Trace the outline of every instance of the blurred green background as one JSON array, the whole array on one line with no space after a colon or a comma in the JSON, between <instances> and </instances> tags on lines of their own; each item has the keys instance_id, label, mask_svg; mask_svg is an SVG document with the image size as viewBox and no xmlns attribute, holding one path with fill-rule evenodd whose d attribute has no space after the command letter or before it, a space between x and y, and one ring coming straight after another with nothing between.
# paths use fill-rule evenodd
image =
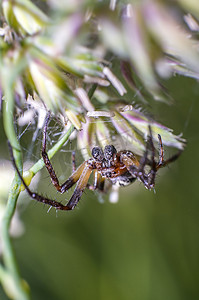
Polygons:
<instances>
[{"instance_id":1,"label":"blurred green background","mask_svg":"<svg viewBox=\"0 0 199 300\"><path fill-rule=\"evenodd\" d=\"M120 190L120 201L116 204L110 204L107 198L104 204L98 202L96 195L92 192L86 191L78 208L71 212L61 212L55 213L53 209L47 214L47 207L32 201L22 213L22 219L25 225L25 234L14 241L17 259L23 276L30 286L33 299L42 300L84 299L123 300L133 299L138 300L178 300L199 299L199 200L198 192L199 180L199 150L199 88L198 83L190 79L176 77L166 83L171 95L175 100L174 105L170 106L155 102L152 110L157 120L173 129L176 134L183 132L183 136L187 139L188 144L182 156L173 164L162 170L158 174L156 182L156 193L147 191L142 184L136 183ZM51 194L50 180L44 169L37 191L52 197L57 194ZM6 142L3 138L1 123L1 157L6 156ZM69 163L70 156L65 158L64 153L60 153L67 162L67 166L72 167ZM63 164L58 154L56 167ZM7 299L3 292L0 288L0 299ZM168 149L164 155L169 156L170 153ZM69 198L67 194L61 199ZM70 174L70 169L66 175Z\"/></svg>"}]
</instances>

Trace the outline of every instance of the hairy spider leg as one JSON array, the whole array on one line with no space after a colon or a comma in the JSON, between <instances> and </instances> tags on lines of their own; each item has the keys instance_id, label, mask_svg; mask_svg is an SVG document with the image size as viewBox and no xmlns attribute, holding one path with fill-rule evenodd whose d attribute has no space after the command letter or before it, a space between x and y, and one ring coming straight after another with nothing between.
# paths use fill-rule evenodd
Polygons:
<instances>
[{"instance_id":1,"label":"hairy spider leg","mask_svg":"<svg viewBox=\"0 0 199 300\"><path fill-rule=\"evenodd\" d=\"M139 173L143 173L144 169L146 165L151 165L149 166L154 167L156 165L155 160L153 157L155 158L155 150L154 145L152 139L152 134L151 127L150 125L148 126L149 130L149 138L147 139L146 148L146 149L143 156L141 157L139 163L138 174L139 176ZM148 158L148 156L149 150L151 147L152 153L152 163Z\"/></svg>"},{"instance_id":2,"label":"hairy spider leg","mask_svg":"<svg viewBox=\"0 0 199 300\"><path fill-rule=\"evenodd\" d=\"M139 165L139 161L137 159L135 164L135 160L129 157L125 154L122 157L122 161L131 175L136 178L140 179L140 181L144 184L147 189L148 187L148 177L145 173L143 168L143 171L140 171Z\"/></svg>"},{"instance_id":3,"label":"hairy spider leg","mask_svg":"<svg viewBox=\"0 0 199 300\"><path fill-rule=\"evenodd\" d=\"M134 178L138 177L138 175L139 165L140 165L138 160L137 159L131 152L130 156L128 152L121 154L121 159L120 157L121 162L125 165L127 169Z\"/></svg>"},{"instance_id":4,"label":"hairy spider leg","mask_svg":"<svg viewBox=\"0 0 199 300\"><path fill-rule=\"evenodd\" d=\"M156 174L157 170L157 164L155 160L155 149L153 141L152 130L150 125L148 126L149 132L149 136L147 140L146 149L146 150L143 157L140 160L140 165L138 169L138 177L144 184L147 189L150 189L154 187ZM144 169L146 165L150 165L151 166L151 170L150 170L147 175L145 171L144 170ZM150 149L151 151L151 160L148 159L148 153ZM162 150L163 152L163 147Z\"/></svg>"},{"instance_id":5,"label":"hairy spider leg","mask_svg":"<svg viewBox=\"0 0 199 300\"><path fill-rule=\"evenodd\" d=\"M180 150L180 151L172 156L168 159L164 161L163 162L162 164L158 165L157 164L156 170L161 169L159 168L164 167L172 162L173 162L178 159L178 157L182 154L183 150Z\"/></svg>"},{"instance_id":6,"label":"hairy spider leg","mask_svg":"<svg viewBox=\"0 0 199 300\"><path fill-rule=\"evenodd\" d=\"M149 127L149 138L147 143L151 149L151 158L152 162L151 169L147 175L148 176L148 180L147 184L149 189L153 188L155 183L155 178L157 170L156 166L157 166L155 159L155 147L153 141L152 130L150 124Z\"/></svg>"},{"instance_id":7,"label":"hairy spider leg","mask_svg":"<svg viewBox=\"0 0 199 300\"><path fill-rule=\"evenodd\" d=\"M87 183L87 187L88 189L93 191L97 189L101 191L104 191L104 186L105 180L100 174L97 170L93 170L94 176L94 184L92 185L89 183ZM73 171L74 173L76 169L75 156L75 151L73 151L72 154L72 161L73 167Z\"/></svg>"},{"instance_id":8,"label":"hairy spider leg","mask_svg":"<svg viewBox=\"0 0 199 300\"><path fill-rule=\"evenodd\" d=\"M93 185L89 184L87 184L87 188L93 191L96 190L98 190L102 192L104 191L105 182L105 178L103 178L97 170L93 170L94 176L94 183Z\"/></svg>"},{"instance_id":9,"label":"hairy spider leg","mask_svg":"<svg viewBox=\"0 0 199 300\"><path fill-rule=\"evenodd\" d=\"M127 169L131 174L133 176L136 178L140 179L140 181L144 184L147 189L149 189L153 188L155 181L156 171L157 173L155 158L155 148L153 143L151 126L149 126L149 137L147 141L146 150L143 156L140 160L141 161L136 161L135 158L131 158L124 154L122 160L125 165L126 165ZM151 169L147 175L144 169L146 165L150 165ZM151 150L151 154L152 162L150 163L148 159L148 154L150 148Z\"/></svg>"},{"instance_id":10,"label":"hairy spider leg","mask_svg":"<svg viewBox=\"0 0 199 300\"><path fill-rule=\"evenodd\" d=\"M57 191L62 192L61 187L59 183L59 181L53 168L46 151L46 143L47 129L51 114L50 115L50 111L47 115L44 126L43 131L42 149L42 155L44 163L49 174L51 179L52 184L54 185L57 190Z\"/></svg>"},{"instance_id":11,"label":"hairy spider leg","mask_svg":"<svg viewBox=\"0 0 199 300\"><path fill-rule=\"evenodd\" d=\"M87 187L88 181L93 170L89 165L86 165L82 172L80 177L78 181L72 196L71 197L67 204L67 208L71 210L75 208L75 207L79 201L82 195L85 188Z\"/></svg>"},{"instance_id":12,"label":"hairy spider leg","mask_svg":"<svg viewBox=\"0 0 199 300\"><path fill-rule=\"evenodd\" d=\"M90 175L93 169L89 166L84 164L86 163L86 162L80 166L80 167L84 166L83 171L78 168L76 172L79 170L81 174L77 183L77 185L72 196L66 205L64 205L61 203L50 199L31 191L29 187L26 184L21 174L20 173L15 161L11 144L8 141L8 143L11 159L19 177L21 180L27 192L31 198L37 201L51 206L54 207L59 210L72 210L76 206L79 201L80 197L81 197L84 190L87 185ZM67 182L71 182L73 180L69 180L72 176L66 181L65 185L66 185ZM65 186L65 191L67 190Z\"/></svg>"},{"instance_id":13,"label":"hairy spider leg","mask_svg":"<svg viewBox=\"0 0 199 300\"><path fill-rule=\"evenodd\" d=\"M21 174L20 173L15 161L13 153L12 147L9 141L8 142L8 143L11 159L14 166L16 170L18 175L22 182L27 192L32 199L37 200L37 201L42 203L47 204L56 208L56 209L63 210L67 210L68 208L62 204L54 200L49 199L31 191L27 185L26 184Z\"/></svg>"},{"instance_id":14,"label":"hairy spider leg","mask_svg":"<svg viewBox=\"0 0 199 300\"><path fill-rule=\"evenodd\" d=\"M146 150L144 156L140 160L139 165L135 165L135 160L131 160L131 158L127 157L124 155L122 160L123 162L126 166L131 175L136 177L140 179L143 183L147 189L151 189L154 187L156 174L159 168L163 167L174 161L179 157L182 152L182 150L175 154L173 156L166 160L164 160L164 152L162 140L160 135L158 135L159 142L160 146L159 155L159 161L160 162L156 163L155 158L155 149L152 137L152 133L150 125L149 128L149 138L147 143ZM151 169L147 175L144 170L145 165L150 165ZM152 161L150 162L147 157L149 148L151 148L152 153L151 155L151 159Z\"/></svg>"},{"instance_id":15,"label":"hairy spider leg","mask_svg":"<svg viewBox=\"0 0 199 300\"><path fill-rule=\"evenodd\" d=\"M78 181L83 170L85 166L85 163L79 166L79 168L73 172L73 173L61 186L54 170L47 153L46 150L46 143L47 129L50 118L50 114L49 112L46 118L44 127L43 131L42 150L42 155L44 163L49 174L51 179L52 184L54 185L58 192L63 193L67 191L70 188ZM73 167L74 169L74 164Z\"/></svg>"},{"instance_id":16,"label":"hairy spider leg","mask_svg":"<svg viewBox=\"0 0 199 300\"><path fill-rule=\"evenodd\" d=\"M105 178L102 177L98 171L96 171L95 179L94 184L95 189L98 189L100 191L104 191L105 182Z\"/></svg>"},{"instance_id":17,"label":"hairy spider leg","mask_svg":"<svg viewBox=\"0 0 199 300\"><path fill-rule=\"evenodd\" d=\"M161 166L164 162L164 151L163 146L162 139L160 134L158 134L159 144L159 161L157 166L156 167L157 170L158 166Z\"/></svg>"},{"instance_id":18,"label":"hairy spider leg","mask_svg":"<svg viewBox=\"0 0 199 300\"><path fill-rule=\"evenodd\" d=\"M162 139L160 135L158 133L158 137L160 146L159 161L158 165L156 166L156 170L158 170L158 169L167 165L172 162L173 162L181 155L182 151L181 149L178 153L175 154L165 161L164 158L164 153Z\"/></svg>"},{"instance_id":19,"label":"hairy spider leg","mask_svg":"<svg viewBox=\"0 0 199 300\"><path fill-rule=\"evenodd\" d=\"M144 153L143 158L142 156L138 162L137 158L133 155L132 154L129 156L127 151L127 153L123 153L122 157L122 161L131 175L138 179L144 184L147 189L151 189L151 185L149 183L149 179L151 176L153 180L153 174L152 176L153 171L146 174L144 169L146 165L151 165L152 169L154 168L155 172L156 172L155 166L156 168L155 157L155 149L153 144L152 137L151 127L149 125L149 138L147 141L146 149ZM152 151L152 165L148 158L149 147Z\"/></svg>"},{"instance_id":20,"label":"hairy spider leg","mask_svg":"<svg viewBox=\"0 0 199 300\"><path fill-rule=\"evenodd\" d=\"M52 184L54 185L58 192L63 193L65 192L75 184L78 180L85 166L85 162L81 165L78 168L61 186L59 183L59 181L53 168L48 156L46 152L42 150L42 155L46 168L47 169L51 179Z\"/></svg>"}]
</instances>

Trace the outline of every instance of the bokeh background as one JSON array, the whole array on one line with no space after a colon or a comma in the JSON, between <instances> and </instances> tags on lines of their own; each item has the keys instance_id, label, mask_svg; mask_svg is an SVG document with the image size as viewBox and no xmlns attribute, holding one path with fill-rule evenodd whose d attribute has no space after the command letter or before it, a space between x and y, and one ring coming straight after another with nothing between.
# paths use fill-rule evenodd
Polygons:
<instances>
[{"instance_id":1,"label":"bokeh background","mask_svg":"<svg viewBox=\"0 0 199 300\"><path fill-rule=\"evenodd\" d=\"M47 214L48 208L31 200L21 213L21 217L25 227L25 232L20 238L14 239L14 247L23 278L27 281L30 286L33 299L41 300L86 299L106 300L111 299L126 300L130 299L141 300L194 300L199 299L199 205L198 186L199 160L198 156L199 140L199 85L195 80L175 77L165 83L175 101L172 106L156 102L152 104L152 110L157 120L175 130L176 134L183 132L183 136L187 139L187 146L181 157L173 164L162 170L158 173L156 184L156 193L147 191L142 184L136 183L126 188L121 189L119 202L115 204L109 203L106 196L104 203L100 203L93 192L86 191L78 208L71 212L60 212L56 213L53 209ZM63 174L67 177L71 171L70 155L60 151L53 160L59 175ZM58 198L57 194L53 192L47 173L44 169L41 173L41 179L36 189L43 194ZM7 149L1 123L1 146L0 150L1 158L8 158ZM7 300L4 292L0 289L0 300ZM21 201L29 201L25 192ZM169 156L170 152L168 149L164 155ZM28 143L24 143L28 150ZM62 198L69 198L68 194Z\"/></svg>"}]
</instances>

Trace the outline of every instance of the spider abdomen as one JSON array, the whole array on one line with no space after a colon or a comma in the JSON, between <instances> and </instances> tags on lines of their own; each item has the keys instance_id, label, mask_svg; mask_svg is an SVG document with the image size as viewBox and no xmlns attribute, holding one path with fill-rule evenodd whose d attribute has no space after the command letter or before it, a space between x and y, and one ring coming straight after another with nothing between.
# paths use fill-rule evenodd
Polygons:
<instances>
[{"instance_id":1,"label":"spider abdomen","mask_svg":"<svg viewBox=\"0 0 199 300\"><path fill-rule=\"evenodd\" d=\"M129 172L126 172L124 175L118 176L114 178L110 178L111 181L113 185L121 186L125 186L129 185L136 180L136 178L132 176Z\"/></svg>"}]
</instances>

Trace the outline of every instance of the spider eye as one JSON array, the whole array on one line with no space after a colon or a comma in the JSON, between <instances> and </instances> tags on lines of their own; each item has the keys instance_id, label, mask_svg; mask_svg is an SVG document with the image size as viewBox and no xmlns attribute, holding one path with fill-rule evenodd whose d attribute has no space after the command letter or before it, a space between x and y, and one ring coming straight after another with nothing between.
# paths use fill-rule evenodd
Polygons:
<instances>
[{"instance_id":1,"label":"spider eye","mask_svg":"<svg viewBox=\"0 0 199 300\"><path fill-rule=\"evenodd\" d=\"M112 157L113 159L114 154L118 153L117 152L116 148L112 145L107 145L104 150L104 153L105 159L110 160Z\"/></svg>"},{"instance_id":2,"label":"spider eye","mask_svg":"<svg viewBox=\"0 0 199 300\"><path fill-rule=\"evenodd\" d=\"M92 155L95 160L102 161L104 157L104 155L103 150L99 147L94 147L92 150Z\"/></svg>"}]
</instances>

